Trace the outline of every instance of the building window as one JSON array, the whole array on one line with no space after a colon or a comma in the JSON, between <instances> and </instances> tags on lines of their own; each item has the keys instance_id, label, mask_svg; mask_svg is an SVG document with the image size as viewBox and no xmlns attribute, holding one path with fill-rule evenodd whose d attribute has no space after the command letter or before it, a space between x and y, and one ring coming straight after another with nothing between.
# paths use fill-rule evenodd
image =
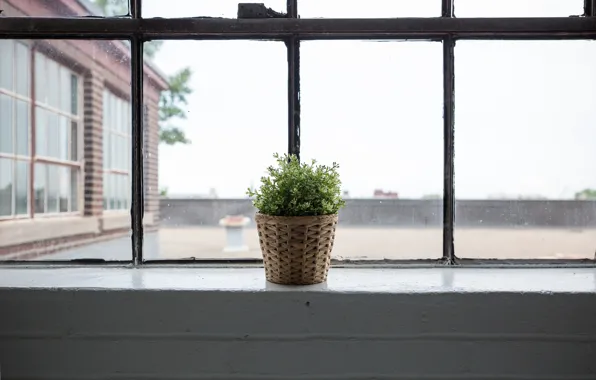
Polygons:
<instances>
[{"instance_id":1,"label":"building window","mask_svg":"<svg viewBox=\"0 0 596 380\"><path fill-rule=\"evenodd\" d=\"M81 125L79 105L79 79L77 75L59 63L39 53L35 53L35 152L34 195L35 199L34 208L36 214L70 213L79 211L79 179L82 167L79 150L81 133L79 129Z\"/></svg>"},{"instance_id":2,"label":"building window","mask_svg":"<svg viewBox=\"0 0 596 380\"><path fill-rule=\"evenodd\" d=\"M103 202L104 210L125 210L130 207L131 199L131 143L131 136L132 124L130 103L120 98L106 89L103 96L103 166L104 170L103 181Z\"/></svg>"},{"instance_id":3,"label":"building window","mask_svg":"<svg viewBox=\"0 0 596 380\"><path fill-rule=\"evenodd\" d=\"M11 40L0 40L0 199L0 218L7 218L28 216L30 210L29 185L29 172L31 159L30 152L30 132L31 128L30 117L31 108L30 77L31 58L29 46L23 43Z\"/></svg>"},{"instance_id":4,"label":"building window","mask_svg":"<svg viewBox=\"0 0 596 380\"><path fill-rule=\"evenodd\" d=\"M230 3L209 9L195 1L171 0L182 5L165 8L155 0L134 0L117 12L104 1L62 1L73 10L68 21L42 4L48 0L8 1L20 16L35 16L35 9L46 9L44 22L3 18L0 66L0 217L11 223L14 217L81 210L84 196L85 215L95 219L116 212L116 217L92 231L102 239L125 237L118 243L132 250L132 255L111 256L112 249L62 249L63 237L41 242L55 258L130 259L136 265L155 260L190 257L180 246L179 225L197 228L188 234L193 240L192 260L227 258L225 246L213 246L214 232L225 234L218 221L228 214L255 215L244 190L257 184L273 152L296 154L303 162L314 157L326 164L338 160L348 205L342 212L333 257L339 260L423 260L430 265L488 265L498 258L512 264L560 259L593 265L596 230L596 179L592 151L595 90L592 70L596 9L593 1L552 0L553 5L538 7L488 0L422 0L386 1L384 6L349 5L333 0L335 6L312 0L273 0L265 6ZM250 258L262 256L253 220L246 235ZM195 201L213 208L191 221L183 216ZM69 61L74 72L84 73L85 85L62 66ZM169 200L160 203L158 184L169 189ZM80 86L85 88L85 104L72 95ZM151 250L158 244L141 244L158 235L159 250ZM144 107L149 107L150 123L142 123ZM181 132L190 134L186 147L170 142L186 142ZM122 217L130 209L130 224ZM129 17L103 17L118 13Z\"/></svg>"}]
</instances>

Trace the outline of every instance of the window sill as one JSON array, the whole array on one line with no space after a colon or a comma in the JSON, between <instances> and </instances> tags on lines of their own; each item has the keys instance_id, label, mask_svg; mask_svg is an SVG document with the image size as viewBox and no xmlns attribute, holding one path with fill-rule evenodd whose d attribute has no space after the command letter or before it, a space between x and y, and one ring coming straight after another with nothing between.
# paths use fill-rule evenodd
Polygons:
<instances>
[{"instance_id":1,"label":"window sill","mask_svg":"<svg viewBox=\"0 0 596 380\"><path fill-rule=\"evenodd\" d=\"M266 282L263 268L251 268L161 267L147 268L111 267L90 267L79 266L70 268L10 267L0 268L0 288L45 288L127 290L158 290L173 291L178 290L250 292L272 291L350 293L476 293L496 292L519 293L596 293L596 269L592 268L425 268L332 268L327 283L308 286L283 286Z\"/></svg>"},{"instance_id":2,"label":"window sill","mask_svg":"<svg viewBox=\"0 0 596 380\"><path fill-rule=\"evenodd\" d=\"M6 268L0 268L0 319L0 354L3 377L28 380L147 379L257 380L436 379L552 380L557 379L590 380L596 378L596 363L593 359L596 345L596 271L592 269L496 269L462 268L394 269L332 268L328 283L296 288L265 283L263 268Z\"/></svg>"},{"instance_id":3,"label":"window sill","mask_svg":"<svg viewBox=\"0 0 596 380\"><path fill-rule=\"evenodd\" d=\"M79 235L96 234L100 232L98 218L96 217L70 216L61 216L57 215L56 217L39 217L32 219L26 219L3 222L0 231L0 247L4 247L22 244L34 243L36 242Z\"/></svg>"}]
</instances>

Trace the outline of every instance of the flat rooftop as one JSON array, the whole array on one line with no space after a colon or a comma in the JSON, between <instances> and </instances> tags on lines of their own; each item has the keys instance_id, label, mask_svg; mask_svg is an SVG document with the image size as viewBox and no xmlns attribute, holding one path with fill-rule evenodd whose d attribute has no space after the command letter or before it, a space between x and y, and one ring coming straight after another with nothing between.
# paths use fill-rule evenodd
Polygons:
<instances>
[{"instance_id":1,"label":"flat rooftop","mask_svg":"<svg viewBox=\"0 0 596 380\"><path fill-rule=\"evenodd\" d=\"M507 259L593 259L596 252L596 229L530 228L462 228L455 231L455 248L459 258ZM377 260L382 259L429 259L440 258L442 251L442 230L438 228L352 227L340 227L337 231L333 257L339 259ZM248 249L240 252L224 252L226 245L226 230L222 227L190 227L186 228L162 228L157 232L145 234L145 259L180 259L185 258L208 259L261 258L257 232L254 226L243 231L244 243ZM102 258L108 260L129 260L131 256L131 248L130 237L125 237L74 248L41 257L40 259L63 260L86 258Z\"/></svg>"}]
</instances>

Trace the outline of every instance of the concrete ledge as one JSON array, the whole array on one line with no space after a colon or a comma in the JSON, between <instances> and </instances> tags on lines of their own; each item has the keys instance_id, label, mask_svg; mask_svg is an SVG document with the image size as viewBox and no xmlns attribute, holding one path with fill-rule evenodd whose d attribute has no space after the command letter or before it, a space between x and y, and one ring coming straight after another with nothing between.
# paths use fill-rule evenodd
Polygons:
<instances>
[{"instance_id":1,"label":"concrete ledge","mask_svg":"<svg viewBox=\"0 0 596 380\"><path fill-rule=\"evenodd\" d=\"M147 226L151 226L155 224L155 218L153 213L144 212L143 223L143 225Z\"/></svg>"},{"instance_id":2,"label":"concrete ledge","mask_svg":"<svg viewBox=\"0 0 596 380\"><path fill-rule=\"evenodd\" d=\"M103 226L102 231L111 231L115 230L131 228L131 220L129 212L123 212L121 213L107 213L102 216L102 220ZM153 213L145 213L143 220L143 225L147 226L151 226L155 224L155 219Z\"/></svg>"},{"instance_id":3,"label":"concrete ledge","mask_svg":"<svg viewBox=\"0 0 596 380\"><path fill-rule=\"evenodd\" d=\"M41 218L4 222L0 223L0 247L6 247L20 244L33 243L47 240L64 238L79 235L92 234L96 234L100 233L98 217L57 217L55 218Z\"/></svg>"},{"instance_id":4,"label":"concrete ledge","mask_svg":"<svg viewBox=\"0 0 596 380\"><path fill-rule=\"evenodd\" d=\"M102 216L102 231L109 231L122 229L131 228L131 220L129 212L121 212L123 213L117 212L119 213L107 213Z\"/></svg>"},{"instance_id":5,"label":"concrete ledge","mask_svg":"<svg viewBox=\"0 0 596 380\"><path fill-rule=\"evenodd\" d=\"M3 379L62 379L206 379L281 380L398 379L452 380L459 379L532 380L560 379L587 380L596 378L594 351L596 344L596 275L593 269L472 269L440 268L418 269L333 269L327 284L308 287L289 287L266 284L262 268L166 268L144 269L116 268L86 268L0 269L0 310L10 311L0 313L0 354Z\"/></svg>"}]
</instances>

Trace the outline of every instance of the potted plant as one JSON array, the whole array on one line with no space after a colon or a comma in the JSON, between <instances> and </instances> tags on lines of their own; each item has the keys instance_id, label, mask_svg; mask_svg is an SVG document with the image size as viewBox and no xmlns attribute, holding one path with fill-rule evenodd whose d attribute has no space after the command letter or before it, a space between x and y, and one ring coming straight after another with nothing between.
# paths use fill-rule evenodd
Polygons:
<instances>
[{"instance_id":1,"label":"potted plant","mask_svg":"<svg viewBox=\"0 0 596 380\"><path fill-rule=\"evenodd\" d=\"M296 156L274 154L278 166L267 168L268 176L261 177L261 187L256 190L249 189L247 193L253 200L254 205L258 211L255 218L262 252L267 280L274 283L293 285L303 285L320 283L326 281L334 241L339 209L343 207L345 203L341 196L341 183L338 171L339 166L335 163L331 166L318 165L314 159L311 163L300 163Z\"/></svg>"}]
</instances>

